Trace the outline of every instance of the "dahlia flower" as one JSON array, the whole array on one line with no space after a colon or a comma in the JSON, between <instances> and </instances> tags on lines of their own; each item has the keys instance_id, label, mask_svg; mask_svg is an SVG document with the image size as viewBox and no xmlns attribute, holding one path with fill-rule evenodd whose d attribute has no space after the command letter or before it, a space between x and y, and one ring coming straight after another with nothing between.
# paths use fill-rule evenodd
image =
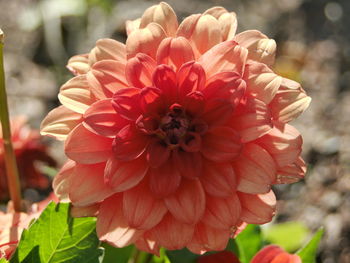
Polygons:
<instances>
[{"instance_id":1,"label":"dahlia flower","mask_svg":"<svg viewBox=\"0 0 350 263\"><path fill-rule=\"evenodd\" d=\"M290 254L288 253L278 246L274 245L268 245L259 251L254 257L251 262L252 263L302 263L301 258L297 255Z\"/></svg>"},{"instance_id":2,"label":"dahlia flower","mask_svg":"<svg viewBox=\"0 0 350 263\"><path fill-rule=\"evenodd\" d=\"M65 153L69 159L54 180L54 189L59 198L70 200L79 215L97 215L97 233L100 239L120 248L133 243L140 249L154 253L162 246L168 249L178 249L186 247L196 254L210 250L222 250L240 225L245 223L262 224L270 221L275 213L276 199L271 189L272 184L291 183L303 178L306 165L300 156L302 144L301 135L295 128L288 124L306 109L311 100L297 82L276 75L271 67L274 61L276 45L274 40L255 30L244 31L236 35L237 16L221 7L214 7L203 13L190 16L179 25L175 14L169 5L163 2L146 10L141 19L126 22L128 37L125 45L112 39L100 39L89 54L77 55L69 60L68 68L76 75L63 85L58 96L62 106L51 111L42 123L41 133L64 141Z\"/></svg>"},{"instance_id":3,"label":"dahlia flower","mask_svg":"<svg viewBox=\"0 0 350 263\"><path fill-rule=\"evenodd\" d=\"M39 171L35 164L37 161L45 163L51 166L55 166L55 161L48 155L46 146L40 141L40 135L38 131L30 129L24 117L17 117L11 120L12 138L11 138L18 164L22 188L30 188L47 189L50 184L48 178ZM0 128L0 200L6 199L9 197L4 159L4 152L1 125Z\"/></svg>"}]
</instances>

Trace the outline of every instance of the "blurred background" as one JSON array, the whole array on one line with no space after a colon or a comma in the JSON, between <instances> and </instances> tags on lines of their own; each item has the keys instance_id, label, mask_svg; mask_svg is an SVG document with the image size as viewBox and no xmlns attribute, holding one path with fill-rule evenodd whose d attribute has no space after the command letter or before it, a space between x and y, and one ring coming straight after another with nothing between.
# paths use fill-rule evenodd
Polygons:
<instances>
[{"instance_id":1,"label":"blurred background","mask_svg":"<svg viewBox=\"0 0 350 263\"><path fill-rule=\"evenodd\" d=\"M325 226L326 234L322 242L318 262L331 263L350 263L350 15L350 0L331 1L323 0L224 0L220 1L186 0L169 0L168 2L175 10L180 21L189 14L202 12L215 5L220 5L231 11L236 11L239 23L238 32L256 28L277 41L278 47L277 59L274 70L283 76L301 82L303 87L313 99L310 108L297 120L293 123L301 132L304 138L304 156L309 166L306 179L296 184L274 188L280 201L275 222L297 221L303 223L312 233L320 226ZM99 38L111 37L124 42L126 38L124 23L128 19L134 19L140 16L146 8L158 2L155 1L135 0L126 1L104 0L0 0L0 26L6 34L5 62L10 109L12 115L27 115L32 127L38 129L41 121L47 112L58 105L57 94L60 86L72 76L65 67L68 57L76 54L88 52ZM64 161L62 144L49 140L51 154L60 162Z\"/></svg>"}]
</instances>

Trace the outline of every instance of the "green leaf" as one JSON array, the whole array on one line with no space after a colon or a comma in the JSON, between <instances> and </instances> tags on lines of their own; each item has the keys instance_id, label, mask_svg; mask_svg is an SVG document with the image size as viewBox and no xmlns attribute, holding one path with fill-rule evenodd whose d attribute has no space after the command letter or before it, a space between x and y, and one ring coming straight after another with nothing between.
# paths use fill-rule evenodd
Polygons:
<instances>
[{"instance_id":1,"label":"green leaf","mask_svg":"<svg viewBox=\"0 0 350 263\"><path fill-rule=\"evenodd\" d=\"M297 254L298 255L299 255L303 263L316 263L316 258L318 246L321 239L324 233L324 229L322 228L320 228L315 234L312 238Z\"/></svg>"},{"instance_id":2,"label":"green leaf","mask_svg":"<svg viewBox=\"0 0 350 263\"><path fill-rule=\"evenodd\" d=\"M191 252L186 248L179 250L166 251L166 253L171 263L195 263L197 258L198 258L198 255L194 254Z\"/></svg>"},{"instance_id":3,"label":"green leaf","mask_svg":"<svg viewBox=\"0 0 350 263\"><path fill-rule=\"evenodd\" d=\"M1 260L0 258L0 263L8 263L8 261L6 259L2 258Z\"/></svg>"},{"instance_id":4,"label":"green leaf","mask_svg":"<svg viewBox=\"0 0 350 263\"><path fill-rule=\"evenodd\" d=\"M40 216L29 228L23 232L19 245L13 257L11 258L10 263L70 263L82 262L87 263L100 263L103 256L103 249L99 247L99 241L96 235L95 227L96 223L95 218L71 218L69 212L69 204L58 204L50 203Z\"/></svg>"},{"instance_id":5,"label":"green leaf","mask_svg":"<svg viewBox=\"0 0 350 263\"><path fill-rule=\"evenodd\" d=\"M263 241L261 231L259 226L255 225L249 225L236 237L235 242L237 244L238 250L238 255L241 262L242 263L249 263L256 253L261 249L263 245Z\"/></svg>"},{"instance_id":6,"label":"green leaf","mask_svg":"<svg viewBox=\"0 0 350 263\"><path fill-rule=\"evenodd\" d=\"M264 239L270 243L275 244L281 247L290 253L294 252L301 247L305 240L305 238L309 235L309 231L307 227L303 224L299 222L285 222L287 223L276 224L262 229L263 233Z\"/></svg>"},{"instance_id":7,"label":"green leaf","mask_svg":"<svg viewBox=\"0 0 350 263\"><path fill-rule=\"evenodd\" d=\"M161 248L160 251L160 256L158 257L154 255L151 262L154 263L171 263L169 259L166 254L166 250L163 248Z\"/></svg>"},{"instance_id":8,"label":"green leaf","mask_svg":"<svg viewBox=\"0 0 350 263\"><path fill-rule=\"evenodd\" d=\"M105 263L127 263L134 249L134 246L131 245L123 248L117 248L110 245L106 243L103 243L102 245L105 249L104 257L102 262Z\"/></svg>"}]
</instances>

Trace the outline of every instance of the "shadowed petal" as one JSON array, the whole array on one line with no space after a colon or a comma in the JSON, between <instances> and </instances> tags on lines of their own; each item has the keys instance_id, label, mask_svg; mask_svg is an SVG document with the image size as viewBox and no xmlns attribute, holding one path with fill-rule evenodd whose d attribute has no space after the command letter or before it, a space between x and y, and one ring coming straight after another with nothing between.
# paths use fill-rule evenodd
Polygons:
<instances>
[{"instance_id":1,"label":"shadowed petal","mask_svg":"<svg viewBox=\"0 0 350 263\"><path fill-rule=\"evenodd\" d=\"M181 99L191 92L204 89L204 87L206 79L205 73L201 65L196 62L191 61L183 65L182 66L179 70L177 74L178 92L180 99Z\"/></svg>"},{"instance_id":2,"label":"shadowed petal","mask_svg":"<svg viewBox=\"0 0 350 263\"><path fill-rule=\"evenodd\" d=\"M152 76L156 66L156 63L152 58L145 54L141 53L140 53L127 61L125 73L129 85L141 89L148 86L152 86Z\"/></svg>"},{"instance_id":3,"label":"shadowed petal","mask_svg":"<svg viewBox=\"0 0 350 263\"><path fill-rule=\"evenodd\" d=\"M126 119L134 121L138 119L141 114L140 102L141 96L140 97L141 89L135 88L126 88L116 92L113 96L112 105L117 113Z\"/></svg>"},{"instance_id":4,"label":"shadowed petal","mask_svg":"<svg viewBox=\"0 0 350 263\"><path fill-rule=\"evenodd\" d=\"M202 158L201 154L197 152L193 153L180 150L175 150L177 151L173 151L173 159L175 167L179 170L181 175L184 177L191 178L195 178L201 175L202 173Z\"/></svg>"},{"instance_id":5,"label":"shadowed petal","mask_svg":"<svg viewBox=\"0 0 350 263\"><path fill-rule=\"evenodd\" d=\"M288 184L297 182L302 179L304 178L306 171L306 165L303 159L299 156L297 160L293 163L289 165L285 166L281 168L277 171L277 176L276 180L273 184Z\"/></svg>"},{"instance_id":6,"label":"shadowed petal","mask_svg":"<svg viewBox=\"0 0 350 263\"><path fill-rule=\"evenodd\" d=\"M167 65L158 65L153 75L153 82L155 86L156 87L161 90L165 98L168 105L172 105L177 99L178 95L178 90L176 81L176 74L172 68Z\"/></svg>"},{"instance_id":7,"label":"shadowed petal","mask_svg":"<svg viewBox=\"0 0 350 263\"><path fill-rule=\"evenodd\" d=\"M154 168L158 167L164 164L170 157L171 151L169 147L163 143L156 139L149 144L149 145L147 149L147 153L146 154L147 160L150 166Z\"/></svg>"},{"instance_id":8,"label":"shadowed petal","mask_svg":"<svg viewBox=\"0 0 350 263\"><path fill-rule=\"evenodd\" d=\"M96 43L96 47L92 49L92 50L89 55L89 61L90 65L92 65L98 61L105 60L110 60L108 59L119 61L125 63L126 61L126 49L124 44L118 41L111 39L105 38L103 39L99 39Z\"/></svg>"},{"instance_id":9,"label":"shadowed petal","mask_svg":"<svg viewBox=\"0 0 350 263\"><path fill-rule=\"evenodd\" d=\"M68 196L69 192L69 187L73 178L73 174L76 164L73 160L68 160L62 167L58 173L54 178L52 187L53 187L55 195L62 201L64 202L66 201L70 201Z\"/></svg>"},{"instance_id":10,"label":"shadowed petal","mask_svg":"<svg viewBox=\"0 0 350 263\"><path fill-rule=\"evenodd\" d=\"M89 54L83 54L79 55L76 55L72 57L69 59L66 67L75 75L79 75L86 74L90 69L90 67L88 57Z\"/></svg>"}]
</instances>

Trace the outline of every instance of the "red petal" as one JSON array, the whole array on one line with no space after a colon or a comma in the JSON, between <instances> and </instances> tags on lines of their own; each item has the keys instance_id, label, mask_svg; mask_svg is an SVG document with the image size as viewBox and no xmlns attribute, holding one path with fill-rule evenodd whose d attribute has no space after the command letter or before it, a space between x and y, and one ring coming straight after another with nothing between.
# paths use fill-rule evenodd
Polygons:
<instances>
[{"instance_id":1,"label":"red petal","mask_svg":"<svg viewBox=\"0 0 350 263\"><path fill-rule=\"evenodd\" d=\"M101 163L103 164L85 165L77 164L74 170L73 178L71 179L71 183L69 187L69 196L72 203L76 206L87 206L99 202L103 200L107 197L113 194L113 190L104 183L104 173L105 163Z\"/></svg>"},{"instance_id":2,"label":"red petal","mask_svg":"<svg viewBox=\"0 0 350 263\"><path fill-rule=\"evenodd\" d=\"M169 147L163 143L156 139L149 144L149 145L147 149L147 160L150 166L155 168L158 167L162 165L169 159L171 151Z\"/></svg>"},{"instance_id":3,"label":"red petal","mask_svg":"<svg viewBox=\"0 0 350 263\"><path fill-rule=\"evenodd\" d=\"M126 88L116 92L113 96L112 105L117 113L121 115L123 117L127 119L135 121L141 114L140 101L140 97L141 89L135 88Z\"/></svg>"},{"instance_id":4,"label":"red petal","mask_svg":"<svg viewBox=\"0 0 350 263\"><path fill-rule=\"evenodd\" d=\"M199 258L198 263L216 263L220 262L221 263L240 263L240 262L236 256L232 252L228 251L223 251L214 254L210 254L202 256Z\"/></svg>"},{"instance_id":5,"label":"red petal","mask_svg":"<svg viewBox=\"0 0 350 263\"><path fill-rule=\"evenodd\" d=\"M235 192L236 188L236 176L233 168L231 164L226 163L222 164L214 163L207 161L204 164L203 173L200 179L204 188L206 192L214 196L221 197L227 197L231 195Z\"/></svg>"},{"instance_id":6,"label":"red petal","mask_svg":"<svg viewBox=\"0 0 350 263\"><path fill-rule=\"evenodd\" d=\"M103 60L94 64L90 72L88 72L87 77L91 90L94 96L99 99L111 98L115 92L121 89L129 87L125 78L125 65L124 63L112 60Z\"/></svg>"},{"instance_id":7,"label":"red petal","mask_svg":"<svg viewBox=\"0 0 350 263\"><path fill-rule=\"evenodd\" d=\"M297 255L292 255L288 253L284 252L286 253L282 253L275 257L271 263L302 263L301 258Z\"/></svg>"},{"instance_id":8,"label":"red petal","mask_svg":"<svg viewBox=\"0 0 350 263\"><path fill-rule=\"evenodd\" d=\"M148 170L149 166L147 162L143 156L133 161L125 162L118 161L113 158L109 159L107 162L105 170L105 183L111 186L115 192L122 192L131 188L135 186L143 179L146 174Z\"/></svg>"},{"instance_id":9,"label":"red petal","mask_svg":"<svg viewBox=\"0 0 350 263\"><path fill-rule=\"evenodd\" d=\"M138 229L149 229L153 227L158 224L166 213L167 209L163 201L163 200L155 198L149 188L148 183L144 180L145 181L139 184L135 187L125 192L123 196L123 212L128 223L132 227Z\"/></svg>"},{"instance_id":10,"label":"red petal","mask_svg":"<svg viewBox=\"0 0 350 263\"><path fill-rule=\"evenodd\" d=\"M176 73L167 65L159 65L156 69L153 76L153 82L156 87L161 90L163 94L166 98L168 105L170 105L176 102L178 94L176 80Z\"/></svg>"},{"instance_id":11,"label":"red petal","mask_svg":"<svg viewBox=\"0 0 350 263\"><path fill-rule=\"evenodd\" d=\"M160 45L157 52L157 64L165 64L170 66L176 71L184 64L189 61L194 60L194 55L190 44L187 39L182 37L172 38L171 37L163 40Z\"/></svg>"},{"instance_id":12,"label":"red petal","mask_svg":"<svg viewBox=\"0 0 350 263\"><path fill-rule=\"evenodd\" d=\"M188 152L180 150L175 150L177 151L173 151L173 157L175 166L180 172L182 176L189 178L195 178L201 175L202 173L202 157L200 153L196 152L197 153Z\"/></svg>"},{"instance_id":13,"label":"red petal","mask_svg":"<svg viewBox=\"0 0 350 263\"><path fill-rule=\"evenodd\" d=\"M252 262L250 263L271 263L274 258L278 255L282 253L285 253L283 249L278 246L274 245L270 245L266 246L257 253L252 260Z\"/></svg>"},{"instance_id":14,"label":"red petal","mask_svg":"<svg viewBox=\"0 0 350 263\"><path fill-rule=\"evenodd\" d=\"M253 194L260 194L269 192L272 184L275 180L276 174L276 166L274 161L270 154L263 148L255 144L251 143L244 146L242 153L239 158L235 161L234 166L236 173L238 177L238 183L237 190L243 192Z\"/></svg>"},{"instance_id":15,"label":"red petal","mask_svg":"<svg viewBox=\"0 0 350 263\"><path fill-rule=\"evenodd\" d=\"M147 86L152 86L152 75L155 69L156 65L156 63L152 58L145 54L141 53L139 53L134 57L128 60L128 61L126 65L125 74L128 82L130 86L133 86L141 89Z\"/></svg>"},{"instance_id":16,"label":"red petal","mask_svg":"<svg viewBox=\"0 0 350 263\"><path fill-rule=\"evenodd\" d=\"M228 127L220 127L216 127L212 129L202 137L202 147L201 152L206 158L215 162L228 162L233 160L239 155L241 151L242 145L240 141L240 137L235 130Z\"/></svg>"},{"instance_id":17,"label":"red petal","mask_svg":"<svg viewBox=\"0 0 350 263\"><path fill-rule=\"evenodd\" d=\"M204 119L209 126L224 124L229 120L232 115L234 108L233 104L228 100L222 99L214 99L206 102L204 113L204 114L200 117Z\"/></svg>"},{"instance_id":18,"label":"red petal","mask_svg":"<svg viewBox=\"0 0 350 263\"><path fill-rule=\"evenodd\" d=\"M164 102L162 95L162 91L157 88L151 87L147 87L143 89L142 90L140 96L140 101L141 107L144 113L148 115L157 116L159 116L159 114L164 114L165 107Z\"/></svg>"},{"instance_id":19,"label":"red petal","mask_svg":"<svg viewBox=\"0 0 350 263\"><path fill-rule=\"evenodd\" d=\"M184 99L182 98L193 91L202 90L204 87L206 79L205 73L202 67L199 63L192 61L190 61L183 65L182 65L177 74L178 91L180 99Z\"/></svg>"},{"instance_id":20,"label":"red petal","mask_svg":"<svg viewBox=\"0 0 350 263\"><path fill-rule=\"evenodd\" d=\"M186 95L185 99L183 104L187 114L189 114L192 116L198 116L203 113L203 112L205 108L205 101L204 97L202 93L198 91L194 91Z\"/></svg>"},{"instance_id":21,"label":"red petal","mask_svg":"<svg viewBox=\"0 0 350 263\"><path fill-rule=\"evenodd\" d=\"M170 196L165 199L165 203L170 212L175 218L177 220L183 223L194 224L198 222L204 214L206 198L201 184L199 180L189 180L183 179L178 189L174 194Z\"/></svg>"},{"instance_id":22,"label":"red petal","mask_svg":"<svg viewBox=\"0 0 350 263\"><path fill-rule=\"evenodd\" d=\"M85 128L81 123L70 133L65 143L65 152L67 156L71 159L83 164L92 164L102 162L107 160L111 156L112 152L112 139L101 136L91 132Z\"/></svg>"},{"instance_id":23,"label":"red petal","mask_svg":"<svg viewBox=\"0 0 350 263\"><path fill-rule=\"evenodd\" d=\"M138 158L145 150L149 142L148 136L147 136L139 131L134 127L130 124L119 131L115 138L113 142L113 152L114 156L117 160L124 161L129 161Z\"/></svg>"},{"instance_id":24,"label":"red petal","mask_svg":"<svg viewBox=\"0 0 350 263\"><path fill-rule=\"evenodd\" d=\"M275 214L276 204L276 198L272 190L269 193L256 195L241 193L239 193L239 197L242 206L242 210L241 219L245 222L249 224L264 224L270 222Z\"/></svg>"},{"instance_id":25,"label":"red petal","mask_svg":"<svg viewBox=\"0 0 350 263\"><path fill-rule=\"evenodd\" d=\"M107 242L117 247L124 247L130 244L135 242L138 238L142 236L143 231L137 230L132 228L128 225L123 213L121 213L123 205L123 196L120 194L116 194L102 202L97 219L96 228L97 234L100 240Z\"/></svg>"},{"instance_id":26,"label":"red petal","mask_svg":"<svg viewBox=\"0 0 350 263\"><path fill-rule=\"evenodd\" d=\"M175 168L170 158L168 161L161 166L157 168L150 169L149 173L150 179L150 188L155 195L160 198L163 198L172 194L177 190L180 184L181 180L181 176L177 168Z\"/></svg>"},{"instance_id":27,"label":"red petal","mask_svg":"<svg viewBox=\"0 0 350 263\"><path fill-rule=\"evenodd\" d=\"M112 99L105 99L96 102L90 106L87 110L84 115L84 124L87 128L100 135L108 137L109 136L114 136L118 133L120 129L127 125L130 122L118 115L112 105Z\"/></svg>"}]
</instances>

